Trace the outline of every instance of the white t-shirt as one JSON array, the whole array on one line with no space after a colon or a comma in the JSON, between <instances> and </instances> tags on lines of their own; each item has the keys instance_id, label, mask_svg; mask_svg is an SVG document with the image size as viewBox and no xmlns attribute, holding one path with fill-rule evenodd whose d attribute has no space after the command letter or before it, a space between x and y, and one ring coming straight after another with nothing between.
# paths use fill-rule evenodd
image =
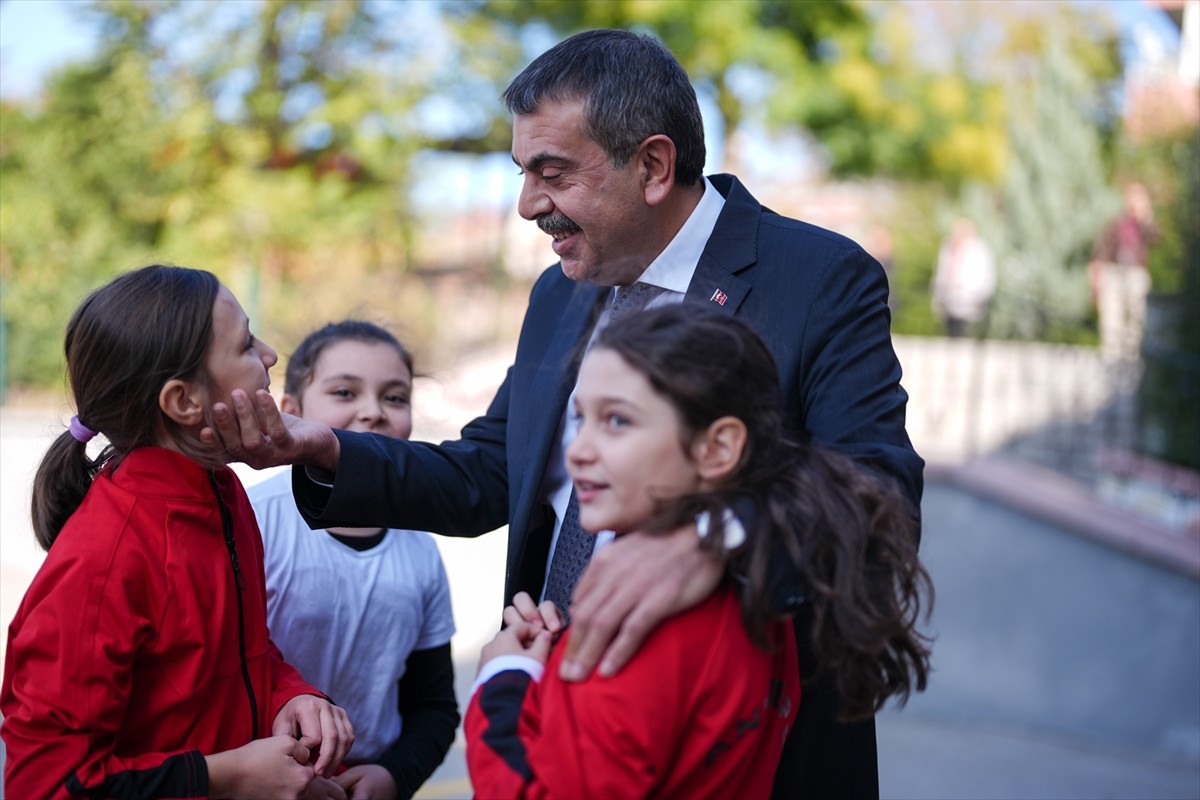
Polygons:
<instances>
[{"instance_id":1,"label":"white t-shirt","mask_svg":"<svg viewBox=\"0 0 1200 800\"><path fill-rule=\"evenodd\" d=\"M440 555L430 533L390 529L378 545L361 553L345 545L323 530L311 530L298 512L292 494L289 470L248 489L264 541L269 626L272 640L306 680L346 710L355 727L356 741L350 757L353 762L376 760L400 735L402 722L398 712L398 685L411 652L446 645L455 631L447 579Z\"/></svg>"}]
</instances>

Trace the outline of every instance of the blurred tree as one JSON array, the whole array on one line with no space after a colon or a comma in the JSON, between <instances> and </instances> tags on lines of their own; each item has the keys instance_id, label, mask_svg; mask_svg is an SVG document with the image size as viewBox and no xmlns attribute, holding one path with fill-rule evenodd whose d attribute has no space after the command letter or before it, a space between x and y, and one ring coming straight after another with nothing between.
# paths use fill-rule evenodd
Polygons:
<instances>
[{"instance_id":1,"label":"blurred tree","mask_svg":"<svg viewBox=\"0 0 1200 800\"><path fill-rule=\"evenodd\" d=\"M61 338L67 315L86 291L121 270L163 259L214 270L242 296L252 316L270 321L259 329L276 341L293 341L315 321L347 314L396 317L401 304L429 306L421 285L398 286L409 265L412 230L408 167L415 152L431 140L418 110L447 70L435 47L440 23L427 5L339 0L335 2L193 3L176 0L99 0L74 7L92 18L101 36L96 55L86 64L71 67L49 80L40 103L0 108L0 264L5 316L13 322L8 343L8 377L14 385L58 381Z\"/></svg>"},{"instance_id":2,"label":"blurred tree","mask_svg":"<svg viewBox=\"0 0 1200 800\"><path fill-rule=\"evenodd\" d=\"M122 48L91 64L69 68L52 81L41 110L0 106L0 266L4 286L3 311L10 324L8 373L12 384L43 383L61 375L61 347L66 318L84 294L121 265L152 254L163 232L172 200L188 189L191 171L176 157L186 146L156 100L144 53Z\"/></svg>"},{"instance_id":3,"label":"blurred tree","mask_svg":"<svg viewBox=\"0 0 1200 800\"><path fill-rule=\"evenodd\" d=\"M1041 56L1024 74L1014 74L1009 80L1009 136L1013 156L1001 186L972 185L964 194L961 208L977 225L996 253L1000 281L988 320L989 334L1003 338L1042 339L1052 341L1095 341L1087 322L1090 312L1086 265L1095 236L1119 205L1119 197L1109 188L1108 171L1097 126L1087 109L1097 88L1071 54L1063 37L1053 34L1044 40Z\"/></svg>"},{"instance_id":4,"label":"blurred tree","mask_svg":"<svg viewBox=\"0 0 1200 800\"><path fill-rule=\"evenodd\" d=\"M1200 325L1195 324L1200 308L1200 131L1194 128L1179 135L1148 141L1130 149L1123 157L1123 176L1144 181L1151 191L1161 238L1151 250L1150 266L1155 288L1150 297L1142 353L1144 366L1137 393L1142 423L1139 446L1145 454L1200 471Z\"/></svg>"},{"instance_id":5,"label":"blurred tree","mask_svg":"<svg viewBox=\"0 0 1200 800\"><path fill-rule=\"evenodd\" d=\"M526 62L557 40L580 30L603 27L641 30L655 34L675 53L701 92L710 94L720 112L728 154L740 128L749 123L761 123L773 129L803 129L819 142L833 175L861 175L935 179L956 183L969 178L996 179L1006 157L1003 138L998 132L1001 109L996 91L960 72L931 70L922 62L908 17L893 4L839 0L817 3L786 0L742 0L732 3L673 0L479 0L449 6L450 18L477 31L481 14L494 28L488 38L531 43L521 59ZM505 79L525 64L516 63Z\"/></svg>"}]
</instances>

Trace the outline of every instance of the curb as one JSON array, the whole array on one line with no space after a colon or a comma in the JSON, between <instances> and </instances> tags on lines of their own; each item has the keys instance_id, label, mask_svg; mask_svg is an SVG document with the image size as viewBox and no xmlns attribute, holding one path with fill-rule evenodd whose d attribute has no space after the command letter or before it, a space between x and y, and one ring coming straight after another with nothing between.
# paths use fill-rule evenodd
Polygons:
<instances>
[{"instance_id":1,"label":"curb","mask_svg":"<svg viewBox=\"0 0 1200 800\"><path fill-rule=\"evenodd\" d=\"M1063 475L1030 462L1006 456L989 456L959 464L927 464L924 475L928 482L953 486L1039 519L1107 546L1200 580L1200 537L1186 531L1172 530L1103 501L1085 485Z\"/></svg>"}]
</instances>

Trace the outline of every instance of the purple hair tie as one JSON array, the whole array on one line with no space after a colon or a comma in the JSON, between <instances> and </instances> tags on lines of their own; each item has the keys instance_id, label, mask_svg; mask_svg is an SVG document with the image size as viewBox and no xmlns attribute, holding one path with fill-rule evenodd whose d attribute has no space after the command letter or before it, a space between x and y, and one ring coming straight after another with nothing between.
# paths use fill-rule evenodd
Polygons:
<instances>
[{"instance_id":1,"label":"purple hair tie","mask_svg":"<svg viewBox=\"0 0 1200 800\"><path fill-rule=\"evenodd\" d=\"M96 436L96 432L92 430L82 423L77 415L73 415L70 421L69 427L69 431L73 438L79 442L85 444Z\"/></svg>"}]
</instances>

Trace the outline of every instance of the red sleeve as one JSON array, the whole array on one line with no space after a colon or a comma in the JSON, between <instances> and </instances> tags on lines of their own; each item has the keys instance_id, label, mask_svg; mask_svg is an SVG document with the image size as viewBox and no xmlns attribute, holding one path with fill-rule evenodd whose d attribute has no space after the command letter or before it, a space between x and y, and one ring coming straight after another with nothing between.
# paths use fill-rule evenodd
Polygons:
<instances>
[{"instance_id":1,"label":"red sleeve","mask_svg":"<svg viewBox=\"0 0 1200 800\"><path fill-rule=\"evenodd\" d=\"M153 570L141 569L142 561L119 547L66 551L77 542L59 542L28 592L10 629L0 706L6 750L5 793L11 798L63 798L88 792L107 797L195 797L207 795L207 769L200 752L150 752L120 757L112 751L130 697L134 656L152 631Z\"/></svg>"},{"instance_id":2,"label":"red sleeve","mask_svg":"<svg viewBox=\"0 0 1200 800\"><path fill-rule=\"evenodd\" d=\"M644 797L652 792L666 773L682 735L683 713L687 705L683 681L670 677L679 675L681 649L670 647L668 637L653 637L634 660L614 678L602 679L595 676L584 682L568 684L557 679L558 662L564 647L560 641L539 685L523 672L501 672L485 684L471 700L465 724L468 768L477 797L582 798Z\"/></svg>"},{"instance_id":3,"label":"red sleeve","mask_svg":"<svg viewBox=\"0 0 1200 800\"><path fill-rule=\"evenodd\" d=\"M285 661L281 652L273 642L269 642L270 653L271 685L270 712L268 716L271 724L287 702L299 695L310 695L330 699L323 693L307 683L296 669ZM262 735L271 735L269 730Z\"/></svg>"}]
</instances>

